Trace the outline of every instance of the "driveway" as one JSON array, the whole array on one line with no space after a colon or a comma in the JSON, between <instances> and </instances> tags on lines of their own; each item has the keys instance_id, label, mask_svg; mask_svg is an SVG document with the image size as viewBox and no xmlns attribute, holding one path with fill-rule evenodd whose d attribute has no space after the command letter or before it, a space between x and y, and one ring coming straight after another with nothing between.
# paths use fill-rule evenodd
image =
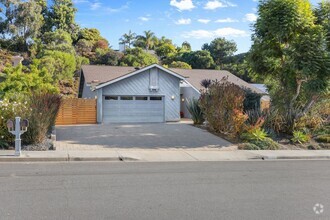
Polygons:
<instances>
[{"instance_id":1,"label":"driveway","mask_svg":"<svg viewBox=\"0 0 330 220\"><path fill-rule=\"evenodd\" d=\"M150 149L173 148L212 148L227 147L233 144L204 130L200 129L188 124L172 123L156 123L154 124L117 124L74 126L60 126L56 127L57 140L56 147L60 150L64 148L72 150L88 150L121 148L130 149Z\"/></svg>"}]
</instances>

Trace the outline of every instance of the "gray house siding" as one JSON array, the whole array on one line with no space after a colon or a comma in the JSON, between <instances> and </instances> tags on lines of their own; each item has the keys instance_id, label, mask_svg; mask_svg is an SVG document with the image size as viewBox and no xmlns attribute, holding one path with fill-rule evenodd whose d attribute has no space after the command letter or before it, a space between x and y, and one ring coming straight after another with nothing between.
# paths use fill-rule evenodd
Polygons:
<instances>
[{"instance_id":1,"label":"gray house siding","mask_svg":"<svg viewBox=\"0 0 330 220\"><path fill-rule=\"evenodd\" d=\"M99 89L103 91L98 93L98 114L102 114L102 104L103 96L154 96L164 96L165 114L165 121L180 121L180 79L165 72L157 68L159 76L158 80L159 84L159 91L149 91L150 76L150 72L152 69L145 71L125 79L119 81ZM98 122L101 123L102 116L98 116ZM171 98L174 97L174 99Z\"/></svg>"},{"instance_id":2,"label":"gray house siding","mask_svg":"<svg viewBox=\"0 0 330 220\"><path fill-rule=\"evenodd\" d=\"M184 113L184 117L187 118L191 118L191 114L189 112L187 108L188 101L192 100L193 98L198 99L199 99L200 95L201 94L194 89L195 88L189 87L181 87L181 98L184 100L182 101L181 99L181 111Z\"/></svg>"},{"instance_id":3,"label":"gray house siding","mask_svg":"<svg viewBox=\"0 0 330 220\"><path fill-rule=\"evenodd\" d=\"M90 86L86 86L88 85L85 83L84 84L83 92L82 94L82 98L89 98L87 99L93 98L93 99L97 96L97 92L95 91L91 91Z\"/></svg>"}]
</instances>

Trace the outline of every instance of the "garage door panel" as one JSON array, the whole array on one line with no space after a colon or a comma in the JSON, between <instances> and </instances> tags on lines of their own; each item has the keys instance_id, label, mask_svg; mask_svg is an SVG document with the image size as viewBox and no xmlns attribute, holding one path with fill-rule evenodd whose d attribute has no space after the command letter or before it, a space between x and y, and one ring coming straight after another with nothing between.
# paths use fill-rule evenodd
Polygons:
<instances>
[{"instance_id":1,"label":"garage door panel","mask_svg":"<svg viewBox=\"0 0 330 220\"><path fill-rule=\"evenodd\" d=\"M103 123L138 122L164 122L164 98L161 100L107 100L103 99Z\"/></svg>"}]
</instances>

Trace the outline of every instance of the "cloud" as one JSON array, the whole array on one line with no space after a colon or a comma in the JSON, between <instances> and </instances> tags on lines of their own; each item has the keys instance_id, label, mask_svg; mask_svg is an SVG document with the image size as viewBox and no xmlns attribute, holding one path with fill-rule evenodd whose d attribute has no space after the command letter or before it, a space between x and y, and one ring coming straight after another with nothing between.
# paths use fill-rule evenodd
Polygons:
<instances>
[{"instance_id":1,"label":"cloud","mask_svg":"<svg viewBox=\"0 0 330 220\"><path fill-rule=\"evenodd\" d=\"M189 18L187 19L180 19L174 23L178 24L176 25L187 25L191 23L191 19Z\"/></svg>"},{"instance_id":2,"label":"cloud","mask_svg":"<svg viewBox=\"0 0 330 220\"><path fill-rule=\"evenodd\" d=\"M198 19L197 21L204 24L208 24L211 20L207 19Z\"/></svg>"},{"instance_id":3,"label":"cloud","mask_svg":"<svg viewBox=\"0 0 330 220\"><path fill-rule=\"evenodd\" d=\"M246 37L250 35L245 31L229 27L226 28L222 28L211 31L209 30L195 30L187 32L186 32L181 36L185 38L189 38L202 39L207 38L226 37Z\"/></svg>"},{"instance_id":4,"label":"cloud","mask_svg":"<svg viewBox=\"0 0 330 220\"><path fill-rule=\"evenodd\" d=\"M171 6L176 7L179 11L190 10L191 10L196 7L195 6L192 1L193 0L171 0L170 3Z\"/></svg>"},{"instance_id":5,"label":"cloud","mask_svg":"<svg viewBox=\"0 0 330 220\"><path fill-rule=\"evenodd\" d=\"M210 0L212 1L209 1L205 4L204 9L209 10L214 10L218 8L232 7L236 7L237 5L232 3L228 1Z\"/></svg>"},{"instance_id":6,"label":"cloud","mask_svg":"<svg viewBox=\"0 0 330 220\"><path fill-rule=\"evenodd\" d=\"M149 19L151 18L142 16L138 18L140 20L145 22L151 20Z\"/></svg>"},{"instance_id":7,"label":"cloud","mask_svg":"<svg viewBox=\"0 0 330 220\"><path fill-rule=\"evenodd\" d=\"M93 4L92 2L90 6L91 10L96 10L100 8L101 7L101 3L99 2L93 2Z\"/></svg>"},{"instance_id":8,"label":"cloud","mask_svg":"<svg viewBox=\"0 0 330 220\"><path fill-rule=\"evenodd\" d=\"M124 10L129 8L129 6L130 2L126 2L125 4L118 8L115 8L107 7L105 10L110 13L115 13L120 12Z\"/></svg>"},{"instance_id":9,"label":"cloud","mask_svg":"<svg viewBox=\"0 0 330 220\"><path fill-rule=\"evenodd\" d=\"M244 21L253 22L255 22L257 19L257 15L253 13L249 13L245 15Z\"/></svg>"},{"instance_id":10,"label":"cloud","mask_svg":"<svg viewBox=\"0 0 330 220\"><path fill-rule=\"evenodd\" d=\"M227 18L223 19L219 19L214 22L218 23L231 23L238 22L240 21L230 18Z\"/></svg>"}]
</instances>

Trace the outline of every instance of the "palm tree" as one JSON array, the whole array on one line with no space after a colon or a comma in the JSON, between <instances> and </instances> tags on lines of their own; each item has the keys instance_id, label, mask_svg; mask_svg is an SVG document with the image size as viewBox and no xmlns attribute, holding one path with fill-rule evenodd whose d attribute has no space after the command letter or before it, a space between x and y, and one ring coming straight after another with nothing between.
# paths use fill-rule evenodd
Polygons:
<instances>
[{"instance_id":1,"label":"palm tree","mask_svg":"<svg viewBox=\"0 0 330 220\"><path fill-rule=\"evenodd\" d=\"M130 47L131 49L131 46L134 42L136 38L136 34L134 33L130 30L129 31L126 35L126 32L120 39L120 43L126 45L127 43L129 49Z\"/></svg>"},{"instance_id":2,"label":"palm tree","mask_svg":"<svg viewBox=\"0 0 330 220\"><path fill-rule=\"evenodd\" d=\"M140 47L144 47L145 50L149 50L149 49L153 48L153 47L155 43L155 38L156 38L154 33L153 32L149 30L150 31L144 31L144 35L141 35L137 36L135 44L135 46Z\"/></svg>"},{"instance_id":3,"label":"palm tree","mask_svg":"<svg viewBox=\"0 0 330 220\"><path fill-rule=\"evenodd\" d=\"M146 50L149 50L154 44L154 40L155 34L150 30L148 31L144 31L145 36L144 37L145 42Z\"/></svg>"}]
</instances>

